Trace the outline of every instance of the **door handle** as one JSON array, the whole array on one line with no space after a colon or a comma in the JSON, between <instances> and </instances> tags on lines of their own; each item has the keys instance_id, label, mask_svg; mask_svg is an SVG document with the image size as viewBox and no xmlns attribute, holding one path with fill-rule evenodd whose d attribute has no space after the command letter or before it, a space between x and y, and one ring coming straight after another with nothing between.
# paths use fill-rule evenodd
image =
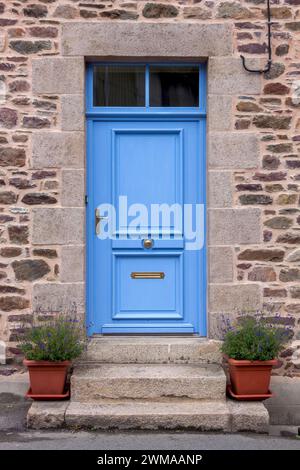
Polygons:
<instances>
[{"instance_id":1,"label":"door handle","mask_svg":"<svg viewBox=\"0 0 300 470\"><path fill-rule=\"evenodd\" d=\"M100 212L98 208L96 208L95 211L95 229L96 235L100 235L101 231L100 224L102 220L106 220L109 218L106 216L101 216Z\"/></svg>"}]
</instances>

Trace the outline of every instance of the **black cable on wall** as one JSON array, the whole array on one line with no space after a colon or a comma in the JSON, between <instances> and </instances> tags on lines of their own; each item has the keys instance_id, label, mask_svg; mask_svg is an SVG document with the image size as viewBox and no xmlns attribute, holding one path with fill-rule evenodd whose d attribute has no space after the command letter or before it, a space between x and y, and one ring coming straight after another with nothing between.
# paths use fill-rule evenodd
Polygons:
<instances>
[{"instance_id":1,"label":"black cable on wall","mask_svg":"<svg viewBox=\"0 0 300 470\"><path fill-rule=\"evenodd\" d=\"M271 19L271 15L270 0L267 0L267 13L268 41L268 60L265 68L263 69L251 69L247 66L246 62L246 58L242 55L239 57L241 57L243 66L246 71L253 73L265 73L269 72L272 64L272 58L271 37L271 27L272 23Z\"/></svg>"}]
</instances>

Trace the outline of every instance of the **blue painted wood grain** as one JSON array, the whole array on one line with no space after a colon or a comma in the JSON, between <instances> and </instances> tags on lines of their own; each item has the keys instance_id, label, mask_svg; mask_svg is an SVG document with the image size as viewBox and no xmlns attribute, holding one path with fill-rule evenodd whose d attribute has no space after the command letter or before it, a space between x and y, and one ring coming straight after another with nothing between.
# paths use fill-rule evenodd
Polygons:
<instances>
[{"instance_id":1,"label":"blue painted wood grain","mask_svg":"<svg viewBox=\"0 0 300 470\"><path fill-rule=\"evenodd\" d=\"M93 63L87 66L86 83L87 149L87 259L86 279L87 283L87 320L89 334L100 333L192 333L206 336L206 230L204 226L204 247L195 251L186 250L184 224L172 228L172 237L168 239L161 237L165 227L161 224L150 231L149 226L142 226L140 240L121 237L127 227L119 227L114 239L99 240L95 234L95 208L104 202L118 205L119 195L126 195L129 203L142 203L149 208L152 203L203 204L206 208L206 163L205 154L206 126L206 64L199 64L199 108L106 108L93 106ZM132 271L164 271L165 279L131 279ZM154 247L148 251L143 248L142 240L149 236L154 240Z\"/></svg>"}]
</instances>

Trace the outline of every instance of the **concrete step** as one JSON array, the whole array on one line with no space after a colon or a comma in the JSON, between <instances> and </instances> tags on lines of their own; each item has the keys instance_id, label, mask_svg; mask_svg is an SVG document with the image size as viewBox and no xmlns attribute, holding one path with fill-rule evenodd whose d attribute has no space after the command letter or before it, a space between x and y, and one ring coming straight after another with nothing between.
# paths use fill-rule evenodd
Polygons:
<instances>
[{"instance_id":1,"label":"concrete step","mask_svg":"<svg viewBox=\"0 0 300 470\"><path fill-rule=\"evenodd\" d=\"M203 431L224 431L229 429L230 421L230 414L225 402L218 403L214 402L196 402L193 400L174 399L170 402L121 401L116 403L102 403L96 404L80 403L72 401L66 412L65 420L67 427L74 428L113 429L151 429L155 430L160 429L197 429Z\"/></svg>"},{"instance_id":2,"label":"concrete step","mask_svg":"<svg viewBox=\"0 0 300 470\"><path fill-rule=\"evenodd\" d=\"M220 342L215 340L209 340L205 338L180 336L176 337L168 336L95 336L89 342L86 354L82 358L80 362L111 363L216 363L220 364L222 361L222 356L220 350Z\"/></svg>"},{"instance_id":3,"label":"concrete step","mask_svg":"<svg viewBox=\"0 0 300 470\"><path fill-rule=\"evenodd\" d=\"M203 365L185 364L101 364L96 366L76 367L71 379L72 400L77 401L95 403L103 399L150 399L180 397L202 400L218 400L225 399L226 378L223 369L218 364Z\"/></svg>"},{"instance_id":4,"label":"concrete step","mask_svg":"<svg viewBox=\"0 0 300 470\"><path fill-rule=\"evenodd\" d=\"M27 426L34 429L51 429L66 427L73 429L97 429L101 430L114 429L120 430L129 429L135 430L139 429L146 430L185 430L235 432L241 431L262 433L268 432L268 423L269 417L267 411L262 402L234 402L230 400L219 402L202 401L182 399L171 399L167 403L163 401L141 401L133 400L109 401L105 400L98 404L74 402L33 402L27 417Z\"/></svg>"}]
</instances>

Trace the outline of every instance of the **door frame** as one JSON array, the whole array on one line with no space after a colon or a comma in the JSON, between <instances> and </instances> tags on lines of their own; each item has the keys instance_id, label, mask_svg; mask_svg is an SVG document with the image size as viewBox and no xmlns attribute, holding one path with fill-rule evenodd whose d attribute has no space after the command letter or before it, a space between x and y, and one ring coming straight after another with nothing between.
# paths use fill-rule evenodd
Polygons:
<instances>
[{"instance_id":1,"label":"door frame","mask_svg":"<svg viewBox=\"0 0 300 470\"><path fill-rule=\"evenodd\" d=\"M192 121L199 120L205 138L200 139L201 153L204 157L200 162L201 172L199 176L199 181L204 189L204 225L205 229L204 238L204 253L203 257L204 269L203 283L199 288L199 294L203 300L200 305L204 312L198 312L198 323L199 330L195 335L203 337L207 337L207 210L207 180L206 157L206 115L207 99L206 95L207 75L206 63L202 62L195 63L185 62L136 62L103 61L86 63L86 103L85 107L86 125L86 241L86 319L88 336L95 334L101 334L94 331L93 316L94 262L93 252L94 214L93 185L91 176L93 167L91 141L92 143L93 122L98 121L128 121L137 119L147 121L156 120L154 121L175 120ZM171 107L157 108L149 106L149 94L146 92L146 107L123 108L113 107L93 107L93 65L108 65L110 64L129 66L146 65L146 83L149 82L149 65L181 66L194 65L199 66L199 108ZM182 335L188 334L183 332L175 334ZM147 333L137 333L145 336ZM123 332L128 335L134 333ZM154 336L156 333L148 333ZM157 333L164 335L167 333Z\"/></svg>"}]
</instances>

